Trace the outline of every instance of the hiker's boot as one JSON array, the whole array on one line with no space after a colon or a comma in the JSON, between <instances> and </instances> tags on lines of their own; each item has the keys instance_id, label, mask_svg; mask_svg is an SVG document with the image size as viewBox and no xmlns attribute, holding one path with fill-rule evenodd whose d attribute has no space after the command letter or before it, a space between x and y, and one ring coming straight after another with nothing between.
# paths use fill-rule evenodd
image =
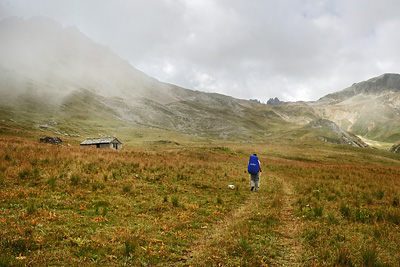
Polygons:
<instances>
[{"instance_id":1,"label":"hiker's boot","mask_svg":"<svg viewBox=\"0 0 400 267\"><path fill-rule=\"evenodd\" d=\"M251 189L252 192L254 190L254 186L252 186Z\"/></svg>"}]
</instances>

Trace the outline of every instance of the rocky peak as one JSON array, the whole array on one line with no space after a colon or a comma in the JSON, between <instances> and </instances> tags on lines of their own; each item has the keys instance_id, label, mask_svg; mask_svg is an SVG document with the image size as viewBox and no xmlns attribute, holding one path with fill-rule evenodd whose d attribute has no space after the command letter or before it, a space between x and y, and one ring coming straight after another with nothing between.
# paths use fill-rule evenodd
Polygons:
<instances>
[{"instance_id":1,"label":"rocky peak","mask_svg":"<svg viewBox=\"0 0 400 267\"><path fill-rule=\"evenodd\" d=\"M274 98L270 98L267 102L268 105L271 105L276 106L280 105L284 103L284 101L278 100L280 99L276 97Z\"/></svg>"}]
</instances>

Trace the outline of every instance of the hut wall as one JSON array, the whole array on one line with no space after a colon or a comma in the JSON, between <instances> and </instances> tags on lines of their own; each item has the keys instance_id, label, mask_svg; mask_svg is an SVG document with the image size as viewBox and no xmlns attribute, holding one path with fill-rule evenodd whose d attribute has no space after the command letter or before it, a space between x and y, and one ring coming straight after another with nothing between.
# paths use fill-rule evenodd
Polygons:
<instances>
[{"instance_id":1,"label":"hut wall","mask_svg":"<svg viewBox=\"0 0 400 267\"><path fill-rule=\"evenodd\" d=\"M108 143L110 144L101 144L100 143L99 148L104 149L112 149L112 144Z\"/></svg>"},{"instance_id":2,"label":"hut wall","mask_svg":"<svg viewBox=\"0 0 400 267\"><path fill-rule=\"evenodd\" d=\"M118 149L122 149L122 144L118 143L119 142L115 142L110 144L111 146L111 148L118 150Z\"/></svg>"}]
</instances>

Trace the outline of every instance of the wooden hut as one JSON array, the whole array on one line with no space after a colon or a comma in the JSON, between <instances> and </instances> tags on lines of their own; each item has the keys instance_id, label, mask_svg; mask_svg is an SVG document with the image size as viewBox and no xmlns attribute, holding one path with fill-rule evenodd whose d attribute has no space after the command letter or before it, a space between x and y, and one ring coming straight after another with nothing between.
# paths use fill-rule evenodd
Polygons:
<instances>
[{"instance_id":1,"label":"wooden hut","mask_svg":"<svg viewBox=\"0 0 400 267\"><path fill-rule=\"evenodd\" d=\"M88 138L79 145L84 146L86 146L98 148L107 149L116 149L114 150L122 149L122 142L121 142L115 137L109 137L107 138Z\"/></svg>"}]
</instances>

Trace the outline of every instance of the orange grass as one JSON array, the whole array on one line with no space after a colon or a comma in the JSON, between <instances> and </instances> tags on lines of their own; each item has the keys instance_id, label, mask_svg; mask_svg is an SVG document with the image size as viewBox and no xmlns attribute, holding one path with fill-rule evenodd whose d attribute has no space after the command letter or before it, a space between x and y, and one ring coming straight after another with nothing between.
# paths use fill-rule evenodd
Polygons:
<instances>
[{"instance_id":1,"label":"orange grass","mask_svg":"<svg viewBox=\"0 0 400 267\"><path fill-rule=\"evenodd\" d=\"M2 135L0 139L0 265L75 265L111 266L118 265L151 266L181 265L186 266L279 266L284 264L316 266L396 266L400 260L400 250L399 157L384 152L350 149L339 146L260 144L232 144L169 148L151 151L144 146L139 150L127 148L121 151L113 151L41 144L29 139ZM255 193L248 190L248 175L246 171L248 156L256 150L261 158L263 169L260 192ZM229 184L235 184L236 190L227 189ZM288 228L298 226L298 231L293 232ZM287 188L294 188L289 196Z\"/></svg>"}]
</instances>

